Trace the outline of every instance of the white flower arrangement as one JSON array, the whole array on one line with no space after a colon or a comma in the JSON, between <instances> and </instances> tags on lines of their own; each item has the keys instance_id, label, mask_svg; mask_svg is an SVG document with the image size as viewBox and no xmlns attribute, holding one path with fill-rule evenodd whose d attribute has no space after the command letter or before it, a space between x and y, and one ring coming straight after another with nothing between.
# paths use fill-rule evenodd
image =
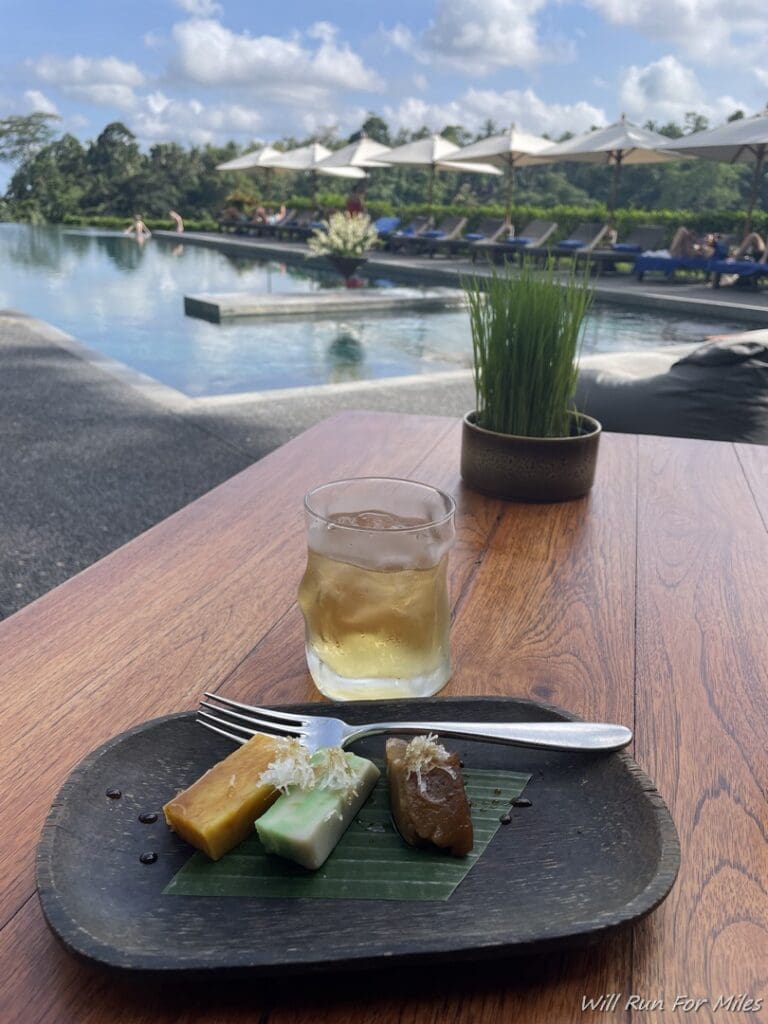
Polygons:
<instances>
[{"instance_id":1,"label":"white flower arrangement","mask_svg":"<svg viewBox=\"0 0 768 1024\"><path fill-rule=\"evenodd\" d=\"M315 230L308 240L308 244L311 254L316 256L332 255L342 257L361 257L370 249L378 243L378 234L368 215L359 215L353 216L346 212L338 212L331 215L329 219L322 222L322 227Z\"/></svg>"}]
</instances>

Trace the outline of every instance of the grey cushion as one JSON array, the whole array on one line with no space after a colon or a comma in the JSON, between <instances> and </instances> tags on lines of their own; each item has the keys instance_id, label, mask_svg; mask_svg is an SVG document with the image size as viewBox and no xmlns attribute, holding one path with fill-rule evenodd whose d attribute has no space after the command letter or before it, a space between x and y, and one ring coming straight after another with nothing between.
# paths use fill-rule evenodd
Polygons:
<instances>
[{"instance_id":1,"label":"grey cushion","mask_svg":"<svg viewBox=\"0 0 768 1024\"><path fill-rule=\"evenodd\" d=\"M768 444L768 343L746 340L745 335L706 343L673 362L666 371L643 375L622 371L619 356L611 366L610 357L585 361L581 369L575 397L577 408L597 418L606 430L612 431Z\"/></svg>"}]
</instances>

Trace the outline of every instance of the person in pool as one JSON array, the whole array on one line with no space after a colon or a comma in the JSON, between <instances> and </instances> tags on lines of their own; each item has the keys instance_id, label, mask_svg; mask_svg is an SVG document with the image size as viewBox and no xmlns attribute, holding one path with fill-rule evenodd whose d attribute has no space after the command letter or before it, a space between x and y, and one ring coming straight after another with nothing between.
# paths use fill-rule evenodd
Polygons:
<instances>
[{"instance_id":1,"label":"person in pool","mask_svg":"<svg viewBox=\"0 0 768 1024\"><path fill-rule=\"evenodd\" d=\"M178 233L184 233L184 222L182 217L179 213L174 210L169 210L168 216L174 221L175 225L175 231Z\"/></svg>"},{"instance_id":2,"label":"person in pool","mask_svg":"<svg viewBox=\"0 0 768 1024\"><path fill-rule=\"evenodd\" d=\"M136 214L131 225L122 233L128 236L135 235L137 241L141 243L151 236L151 232L140 215Z\"/></svg>"}]
</instances>

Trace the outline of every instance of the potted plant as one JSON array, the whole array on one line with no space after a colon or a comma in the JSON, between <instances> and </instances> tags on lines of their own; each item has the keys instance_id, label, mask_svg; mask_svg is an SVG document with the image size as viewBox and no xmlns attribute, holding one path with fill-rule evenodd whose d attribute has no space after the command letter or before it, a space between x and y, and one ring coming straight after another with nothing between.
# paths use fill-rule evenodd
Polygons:
<instances>
[{"instance_id":1,"label":"potted plant","mask_svg":"<svg viewBox=\"0 0 768 1024\"><path fill-rule=\"evenodd\" d=\"M517 275L508 270L482 281L474 279L465 286L471 321L476 407L463 418L461 476L470 487L502 498L535 501L557 501L579 497L588 492L593 483L601 427L598 421L574 409L572 399L577 377L577 362L585 319L593 294L585 282L572 275L566 281L556 280L552 264L539 272L526 263Z\"/></svg>"},{"instance_id":2,"label":"potted plant","mask_svg":"<svg viewBox=\"0 0 768 1024\"><path fill-rule=\"evenodd\" d=\"M337 212L322 222L322 227L315 230L308 240L308 244L311 256L324 256L345 279L349 279L366 259L366 254L378 241L378 234L367 215L362 214L352 215L346 212Z\"/></svg>"}]
</instances>

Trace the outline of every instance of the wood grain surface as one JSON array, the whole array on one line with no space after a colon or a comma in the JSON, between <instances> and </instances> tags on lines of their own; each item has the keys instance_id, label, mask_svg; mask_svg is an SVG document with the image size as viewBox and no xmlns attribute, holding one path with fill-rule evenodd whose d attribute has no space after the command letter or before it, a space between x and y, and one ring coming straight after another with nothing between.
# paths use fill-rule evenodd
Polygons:
<instances>
[{"instance_id":1,"label":"wood grain surface","mask_svg":"<svg viewBox=\"0 0 768 1024\"><path fill-rule=\"evenodd\" d=\"M766 670L768 663L768 450L760 447L607 434L602 441L596 486L590 498L555 506L503 504L468 492L458 482L459 425L450 420L382 414L345 414L321 424L0 625L4 741L0 749L0 966L0 1022L84 1022L380 1022L535 1022L675 1020L670 1003L678 993L708 998L743 993L768 1001ZM32 882L33 851L47 807L72 766L102 740L149 717L193 706L203 688L265 701L317 700L305 669L295 593L304 560L300 495L310 486L341 475L400 475L438 484L454 493L459 504L458 537L452 560L454 678L445 693L530 695L587 716L622 722L636 728L635 755L669 802L684 842L681 875L669 899L647 922L608 944L567 954L446 972L409 972L265 986L234 982L223 987L108 976L64 954L42 922ZM768 1012L741 1013L704 1006L690 1020L764 1020ZM630 994L669 1001L662 1015L624 1010ZM616 1013L582 1011L582 998L622 993Z\"/></svg>"}]
</instances>

